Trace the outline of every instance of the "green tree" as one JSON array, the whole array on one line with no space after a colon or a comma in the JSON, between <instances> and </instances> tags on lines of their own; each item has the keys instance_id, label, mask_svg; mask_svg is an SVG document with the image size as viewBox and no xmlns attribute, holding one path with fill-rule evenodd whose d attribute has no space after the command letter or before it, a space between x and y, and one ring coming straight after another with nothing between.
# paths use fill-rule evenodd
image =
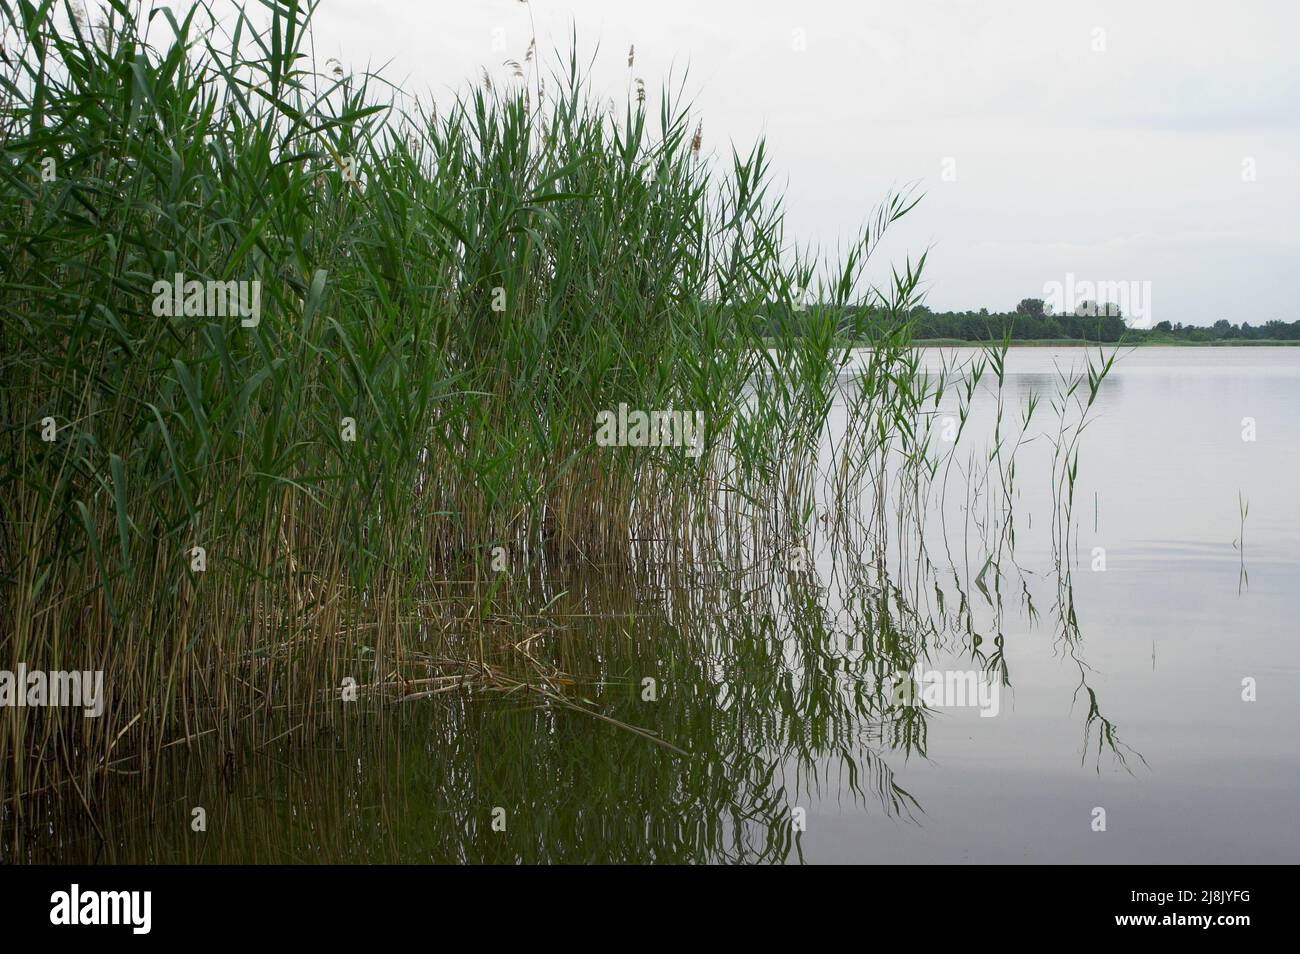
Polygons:
<instances>
[{"instance_id":1,"label":"green tree","mask_svg":"<svg viewBox=\"0 0 1300 954\"><path fill-rule=\"evenodd\" d=\"M1016 308L1016 313L1028 316L1035 319L1041 319L1044 315L1044 300L1035 298L1027 298L1020 301Z\"/></svg>"}]
</instances>

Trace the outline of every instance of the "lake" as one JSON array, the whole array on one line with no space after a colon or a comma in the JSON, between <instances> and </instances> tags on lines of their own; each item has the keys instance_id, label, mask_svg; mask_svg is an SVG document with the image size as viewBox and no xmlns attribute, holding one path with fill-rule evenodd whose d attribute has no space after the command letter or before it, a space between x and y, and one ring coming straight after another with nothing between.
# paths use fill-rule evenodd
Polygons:
<instances>
[{"instance_id":1,"label":"lake","mask_svg":"<svg viewBox=\"0 0 1300 954\"><path fill-rule=\"evenodd\" d=\"M758 540L721 565L644 565L635 572L534 577L536 616L497 624L555 678L521 692L452 691L378 710L360 706L336 725L272 734L234 759L212 739L166 757L156 787L142 794L124 777L120 794L98 813L100 830L68 822L28 849L31 860L147 862L947 862L1148 863L1295 862L1300 856L1300 734L1300 348L1138 348L1124 354L1102 384L1080 435L1072 493L1055 462L1061 374L1084 366L1079 348L1011 349L999 392L985 372L957 441L944 441L963 413L952 389L932 411L936 476L912 514L885 500L883 532L848 532L825 495L806 547L794 555ZM978 352L929 350L920 359L929 373L978 359ZM900 671L945 688L929 701L898 695ZM1032 395L1039 401L1022 435L1020 422ZM195 808L202 808L206 831L194 831Z\"/></svg>"}]
</instances>

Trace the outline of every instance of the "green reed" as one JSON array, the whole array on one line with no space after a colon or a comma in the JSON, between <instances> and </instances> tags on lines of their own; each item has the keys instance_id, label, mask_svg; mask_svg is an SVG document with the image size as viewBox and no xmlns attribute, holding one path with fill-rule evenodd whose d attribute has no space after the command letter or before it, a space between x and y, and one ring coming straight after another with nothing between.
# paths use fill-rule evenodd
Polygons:
<instances>
[{"instance_id":1,"label":"green reed","mask_svg":"<svg viewBox=\"0 0 1300 954\"><path fill-rule=\"evenodd\" d=\"M667 91L607 112L588 88L575 53L545 69L530 55L516 77L467 89L450 103L414 102L379 77L320 67L308 56L310 8L290 0L239 10L218 27L202 2L180 19L166 6L139 12L112 0L108 22L88 25L51 0L0 0L0 274L3 387L0 391L0 657L43 669L104 669L111 703L102 720L54 710L0 710L0 793L20 808L22 794L51 790L88 804L109 774L131 772L147 787L165 754L204 738L233 749L238 732L270 733L270 713L295 712L304 723L330 719L341 674L378 685L404 654L411 606L434 580L489 577L489 563L604 566L644 560L647 542L694 557L742 539L784 547L810 514L813 461L854 341L875 344L869 367L859 374L844 473L860 475L868 454L922 457L911 428L924 394L913 389L905 320L921 275L911 263L884 290L863 292L863 271L882 234L915 200L892 196L840 261L827 265L787 241L764 147L722 155L706 148L690 105ZM704 452L695 458L676 448L598 447L595 415L620 405L704 412ZM157 281L260 282L260 319L154 312ZM483 639L455 650L488 666Z\"/></svg>"}]
</instances>

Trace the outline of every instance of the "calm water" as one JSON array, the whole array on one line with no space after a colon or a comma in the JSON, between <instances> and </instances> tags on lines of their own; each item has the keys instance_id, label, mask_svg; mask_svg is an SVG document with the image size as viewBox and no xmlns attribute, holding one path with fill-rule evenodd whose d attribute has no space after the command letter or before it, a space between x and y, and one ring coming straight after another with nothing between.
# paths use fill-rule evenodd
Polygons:
<instances>
[{"instance_id":1,"label":"calm water","mask_svg":"<svg viewBox=\"0 0 1300 954\"><path fill-rule=\"evenodd\" d=\"M1051 621L1030 622L1012 597L1004 627L1014 691L999 717L981 719L963 711L930 721L928 760L910 760L898 774L922 801L927 814L917 827L891 825L825 804L804 845L815 860L881 859L1076 862L1294 862L1300 859L1300 830L1293 817L1300 794L1300 521L1300 353L1293 349L1151 348L1127 352L1100 389L1094 420L1084 431L1074 515L1079 531L1071 580L1081 637L1075 654L1055 643ZM1050 489L1041 476L1051 448L1024 457L1017 508L1037 518L1035 533L1020 519L1016 559L1029 572L1048 564ZM1057 369L1083 363L1077 349L1012 349L1008 389L1018 405L1031 390L1049 396ZM1145 762L1128 758L1129 773L1105 755L1082 750L1089 697L1073 690L1083 681L1095 692L1101 711ZM1098 805L1107 811L1107 832L1093 833L1088 813ZM1256 679L1257 702L1242 702L1242 679ZM1106 572L1093 572L1093 547L1105 548ZM1243 417L1255 419L1255 441L1243 440ZM1241 499L1248 504L1243 549L1233 545L1242 538Z\"/></svg>"},{"instance_id":2,"label":"calm water","mask_svg":"<svg viewBox=\"0 0 1300 954\"><path fill-rule=\"evenodd\" d=\"M456 693L382 713L360 711L330 733L276 741L230 765L213 749L173 758L156 792L128 790L104 818L104 841L77 827L61 829L32 851L47 860L274 861L1294 862L1300 859L1300 548L1300 349L1225 348L1139 349L1124 356L1104 385L1082 436L1067 542L1054 541L1052 462L1058 370L1081 366L1082 351L1032 348L1011 351L1003 393L1004 431L1015 441L1030 393L1042 397L1017 454L1009 507L997 476L979 479L992 438L997 398L982 388L942 486L926 500L924 527L890 531L881 550L827 531L810 541L809 565L799 572L760 573L747 566L661 568L662 575L552 580L543 595L556 603L518 632L539 659L569 675L561 690L587 711L495 694ZM889 675L917 664L927 671L996 671L1000 685L995 717L962 706L900 707L889 697ZM970 361L974 353L928 351L925 362ZM194 805L207 809L208 832L189 830ZM936 433L956 410L955 398L935 409ZM1106 831L1093 831L1094 809L1105 809ZM1246 678L1255 680L1256 702L1241 699ZM1254 418L1255 440L1243 440L1243 418Z\"/></svg>"}]
</instances>

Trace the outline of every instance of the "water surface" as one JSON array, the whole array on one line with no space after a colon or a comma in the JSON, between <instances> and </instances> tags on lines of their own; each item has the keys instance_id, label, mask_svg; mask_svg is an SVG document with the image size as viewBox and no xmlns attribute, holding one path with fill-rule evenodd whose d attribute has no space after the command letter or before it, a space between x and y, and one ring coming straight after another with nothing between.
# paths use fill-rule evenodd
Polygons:
<instances>
[{"instance_id":1,"label":"water surface","mask_svg":"<svg viewBox=\"0 0 1300 954\"><path fill-rule=\"evenodd\" d=\"M1294 862L1300 858L1300 735L1300 505L1300 348L1141 348L1124 355L1103 385L1084 432L1065 537L1051 474L1060 374L1083 366L1078 348L1011 350L1002 391L1003 435L1015 440L1031 393L1042 399L1017 451L1008 504L999 476L985 472L999 398L986 379L948 469L924 503L924 526L892 526L881 542L826 532L810 537L806 567L761 544L718 566L673 566L545 580L537 599L546 613L515 623L513 637L563 678L552 684L571 704L549 702L536 692L455 692L377 712L361 708L332 728L303 730L229 759L222 746L202 744L170 759L155 790L140 794L124 779L119 800L101 813L100 830L60 827L29 850L44 861L962 862ZM996 672L1000 684L997 715L984 718L977 707L901 708L890 695L890 675L918 664L926 670ZM925 367L973 360L973 351L926 351ZM944 419L958 413L955 395L933 408L937 453ZM193 807L206 808L207 832L190 830ZM1256 702L1242 701L1244 679L1255 680ZM1106 831L1094 831L1096 808L1105 809Z\"/></svg>"}]
</instances>

